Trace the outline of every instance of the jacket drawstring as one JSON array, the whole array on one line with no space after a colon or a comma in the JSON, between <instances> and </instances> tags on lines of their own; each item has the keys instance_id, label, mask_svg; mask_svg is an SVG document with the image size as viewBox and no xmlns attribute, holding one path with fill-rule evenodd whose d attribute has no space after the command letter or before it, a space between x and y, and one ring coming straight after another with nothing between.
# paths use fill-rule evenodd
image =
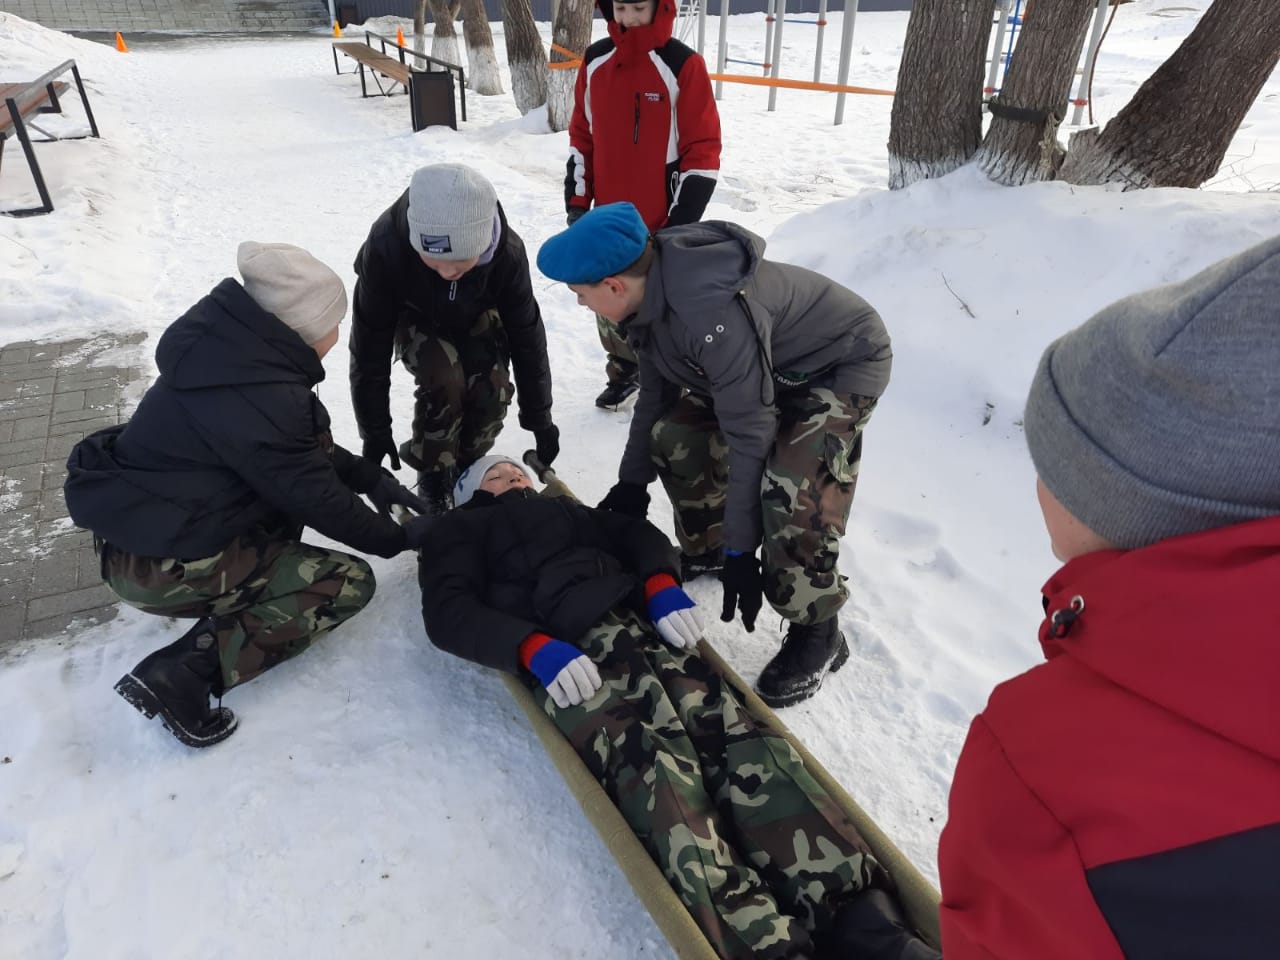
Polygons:
<instances>
[{"instance_id":1,"label":"jacket drawstring","mask_svg":"<svg viewBox=\"0 0 1280 960\"><path fill-rule=\"evenodd\" d=\"M1069 605L1051 613L1049 617L1050 625L1050 635L1058 639L1066 637L1085 609L1085 601L1081 595L1074 595L1071 600Z\"/></svg>"}]
</instances>

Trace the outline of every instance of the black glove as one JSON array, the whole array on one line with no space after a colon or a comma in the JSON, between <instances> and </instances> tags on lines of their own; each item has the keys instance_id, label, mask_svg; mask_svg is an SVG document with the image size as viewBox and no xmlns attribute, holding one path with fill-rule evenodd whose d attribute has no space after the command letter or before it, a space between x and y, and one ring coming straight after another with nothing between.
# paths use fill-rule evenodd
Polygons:
<instances>
[{"instance_id":1,"label":"black glove","mask_svg":"<svg viewBox=\"0 0 1280 960\"><path fill-rule=\"evenodd\" d=\"M390 433L382 436L366 438L363 443L362 456L375 464L380 465L384 457L389 456L392 468L399 471L401 464L397 446Z\"/></svg>"},{"instance_id":2,"label":"black glove","mask_svg":"<svg viewBox=\"0 0 1280 960\"><path fill-rule=\"evenodd\" d=\"M392 506L397 505L407 507L420 515L430 512L428 504L400 483L383 467L378 481L366 492L366 496L383 515L390 516Z\"/></svg>"},{"instance_id":3,"label":"black glove","mask_svg":"<svg viewBox=\"0 0 1280 960\"><path fill-rule=\"evenodd\" d=\"M550 467L560 451L559 437L560 433L556 425L552 424L545 427L532 431L535 439L536 455L543 467Z\"/></svg>"},{"instance_id":4,"label":"black glove","mask_svg":"<svg viewBox=\"0 0 1280 960\"><path fill-rule=\"evenodd\" d=\"M650 498L645 487L635 483L619 482L613 486L606 496L598 505L598 509L613 511L642 519L646 516Z\"/></svg>"},{"instance_id":5,"label":"black glove","mask_svg":"<svg viewBox=\"0 0 1280 960\"><path fill-rule=\"evenodd\" d=\"M426 515L414 516L403 525L407 549L422 550L427 546L430 533L437 521L437 517Z\"/></svg>"},{"instance_id":6,"label":"black glove","mask_svg":"<svg viewBox=\"0 0 1280 960\"><path fill-rule=\"evenodd\" d=\"M742 621L747 633L754 630L756 618L763 606L763 578L760 562L754 553L737 553L726 550L724 564L720 577L723 587L723 607L720 620L730 622L734 619L735 608L741 612Z\"/></svg>"},{"instance_id":7,"label":"black glove","mask_svg":"<svg viewBox=\"0 0 1280 960\"><path fill-rule=\"evenodd\" d=\"M586 208L575 206L567 208L566 219L567 226L572 227L576 221L582 217L587 212Z\"/></svg>"}]
</instances>

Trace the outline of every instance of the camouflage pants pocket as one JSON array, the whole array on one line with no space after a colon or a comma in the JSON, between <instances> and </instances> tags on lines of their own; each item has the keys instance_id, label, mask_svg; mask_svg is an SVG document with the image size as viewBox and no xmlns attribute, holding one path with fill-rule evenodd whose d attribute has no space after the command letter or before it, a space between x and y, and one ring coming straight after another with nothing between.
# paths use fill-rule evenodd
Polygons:
<instances>
[{"instance_id":1,"label":"camouflage pants pocket","mask_svg":"<svg viewBox=\"0 0 1280 960\"><path fill-rule=\"evenodd\" d=\"M306 649L317 637L358 613L372 598L376 585L372 569L361 558L291 540L276 539L259 529L236 539L224 550L209 557L192 560L140 557L108 547L104 557L107 584L123 601L146 612L178 618L215 618L225 690L247 681Z\"/></svg>"},{"instance_id":2,"label":"camouflage pants pocket","mask_svg":"<svg viewBox=\"0 0 1280 960\"><path fill-rule=\"evenodd\" d=\"M845 534L861 463L863 430L876 405L876 398L840 395L824 387L790 392L779 397L780 414L778 435L762 479L763 558L766 596L776 611L787 620L805 624L825 621L835 616L848 597L838 566L840 540Z\"/></svg>"}]
</instances>

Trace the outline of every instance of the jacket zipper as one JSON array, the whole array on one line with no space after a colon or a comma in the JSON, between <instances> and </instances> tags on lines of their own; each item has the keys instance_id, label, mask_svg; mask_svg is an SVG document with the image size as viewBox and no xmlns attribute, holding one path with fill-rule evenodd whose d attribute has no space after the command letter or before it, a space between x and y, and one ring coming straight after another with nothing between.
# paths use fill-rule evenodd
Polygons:
<instances>
[{"instance_id":1,"label":"jacket zipper","mask_svg":"<svg viewBox=\"0 0 1280 960\"><path fill-rule=\"evenodd\" d=\"M457 281L451 281L449 293L449 301L454 302L456 298Z\"/></svg>"},{"instance_id":2,"label":"jacket zipper","mask_svg":"<svg viewBox=\"0 0 1280 960\"><path fill-rule=\"evenodd\" d=\"M638 139L640 127L641 107L640 105L641 101L639 91L635 95L633 139L633 144L638 144Z\"/></svg>"}]
</instances>

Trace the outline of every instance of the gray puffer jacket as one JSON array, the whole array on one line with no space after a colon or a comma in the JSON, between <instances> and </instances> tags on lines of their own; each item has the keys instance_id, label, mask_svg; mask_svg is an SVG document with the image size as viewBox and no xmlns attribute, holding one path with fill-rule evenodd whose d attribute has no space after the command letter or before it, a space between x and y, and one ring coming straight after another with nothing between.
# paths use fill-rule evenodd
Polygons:
<instances>
[{"instance_id":1,"label":"gray puffer jacket","mask_svg":"<svg viewBox=\"0 0 1280 960\"><path fill-rule=\"evenodd\" d=\"M753 551L761 540L761 478L777 432L777 395L786 391L827 387L840 394L878 397L888 385L892 359L890 339L876 310L852 291L811 270L763 259L764 240L732 222L709 221L664 229L655 234L658 254L647 276L645 297L639 311L625 325L626 337L639 358L641 388L619 472L621 481L646 485L657 475L650 453L651 428L685 388L710 398L729 447L729 485L724 526L725 547L744 552Z\"/></svg>"}]
</instances>

